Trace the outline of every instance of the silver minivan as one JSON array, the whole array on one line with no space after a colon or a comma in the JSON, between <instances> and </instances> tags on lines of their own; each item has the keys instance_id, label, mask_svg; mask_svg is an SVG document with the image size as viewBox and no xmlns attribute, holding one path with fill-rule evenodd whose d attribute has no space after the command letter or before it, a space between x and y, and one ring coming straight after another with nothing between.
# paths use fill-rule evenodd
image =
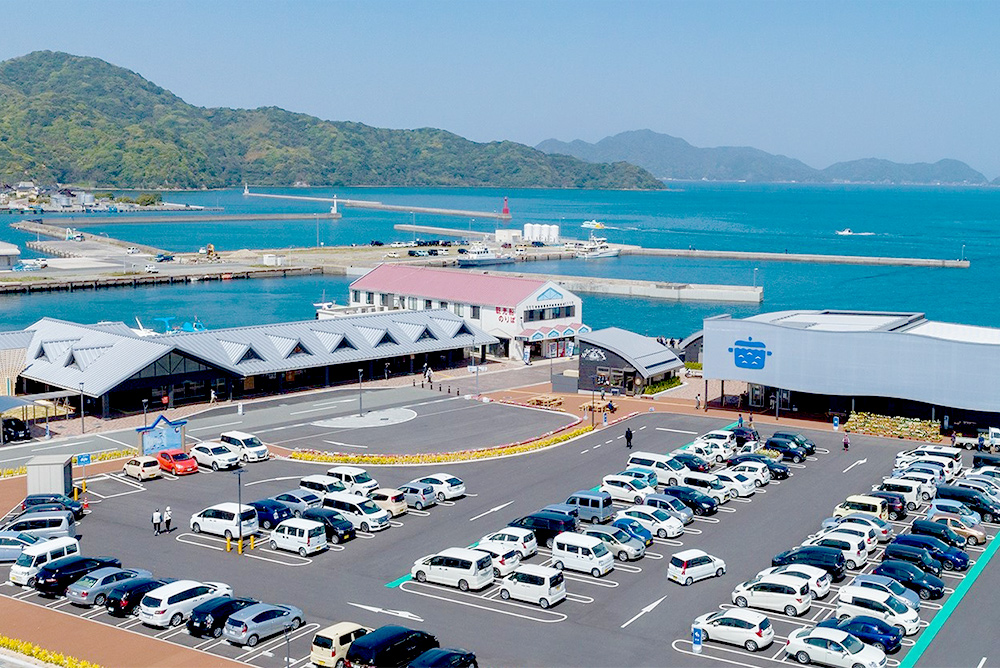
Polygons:
<instances>
[{"instance_id":1,"label":"silver minivan","mask_svg":"<svg viewBox=\"0 0 1000 668\"><path fill-rule=\"evenodd\" d=\"M582 490L576 492L566 500L565 504L575 507L578 511L578 517L580 521L605 523L610 520L615 511L610 493L588 490Z\"/></svg>"},{"instance_id":2,"label":"silver minivan","mask_svg":"<svg viewBox=\"0 0 1000 668\"><path fill-rule=\"evenodd\" d=\"M71 511L51 511L50 512L30 513L17 518L3 529L7 531L21 532L45 539L76 536L75 520Z\"/></svg>"}]
</instances>

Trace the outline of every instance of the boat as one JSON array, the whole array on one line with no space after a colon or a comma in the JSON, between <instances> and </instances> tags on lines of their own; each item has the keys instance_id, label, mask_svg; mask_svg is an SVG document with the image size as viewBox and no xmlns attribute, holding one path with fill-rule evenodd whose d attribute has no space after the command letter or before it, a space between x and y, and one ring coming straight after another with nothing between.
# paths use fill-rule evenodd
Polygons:
<instances>
[{"instance_id":1,"label":"boat","mask_svg":"<svg viewBox=\"0 0 1000 668\"><path fill-rule=\"evenodd\" d=\"M850 228L846 228L842 230L838 230L834 233L841 236L873 236L876 234L873 232L855 232Z\"/></svg>"},{"instance_id":2,"label":"boat","mask_svg":"<svg viewBox=\"0 0 1000 668\"><path fill-rule=\"evenodd\" d=\"M582 223L581 227L585 229L605 229L605 225L603 223L596 220L589 220Z\"/></svg>"},{"instance_id":3,"label":"boat","mask_svg":"<svg viewBox=\"0 0 1000 668\"><path fill-rule=\"evenodd\" d=\"M474 244L469 247L468 252L459 257L457 263L459 267L475 267L506 264L510 264L515 262L515 257L508 255L499 255L492 249L482 244Z\"/></svg>"},{"instance_id":4,"label":"boat","mask_svg":"<svg viewBox=\"0 0 1000 668\"><path fill-rule=\"evenodd\" d=\"M593 259L618 257L620 253L620 249L611 247L603 237L596 237L591 233L589 240L578 248L573 255L579 259Z\"/></svg>"},{"instance_id":5,"label":"boat","mask_svg":"<svg viewBox=\"0 0 1000 668\"><path fill-rule=\"evenodd\" d=\"M844 228L846 229L836 231L836 234L839 235L844 236L848 236L853 235L853 231L849 228Z\"/></svg>"}]
</instances>

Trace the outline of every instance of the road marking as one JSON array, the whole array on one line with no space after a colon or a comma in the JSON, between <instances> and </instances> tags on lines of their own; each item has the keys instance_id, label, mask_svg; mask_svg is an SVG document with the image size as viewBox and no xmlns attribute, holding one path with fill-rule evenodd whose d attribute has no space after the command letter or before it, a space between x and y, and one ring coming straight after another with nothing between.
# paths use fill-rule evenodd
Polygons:
<instances>
[{"instance_id":1,"label":"road marking","mask_svg":"<svg viewBox=\"0 0 1000 668\"><path fill-rule=\"evenodd\" d=\"M867 463L867 458L863 459L859 459L842 471L846 473L856 466L858 466Z\"/></svg>"},{"instance_id":2,"label":"road marking","mask_svg":"<svg viewBox=\"0 0 1000 668\"><path fill-rule=\"evenodd\" d=\"M244 484L244 487L246 487L269 482L282 481L287 480L300 479L302 476L287 476L283 477L279 477L266 479L247 483Z\"/></svg>"},{"instance_id":3,"label":"road marking","mask_svg":"<svg viewBox=\"0 0 1000 668\"><path fill-rule=\"evenodd\" d=\"M363 605L358 603L348 602L349 605L372 612L385 614L393 616L399 617L413 621L420 622L425 621L420 617L407 611L401 610L394 610L382 608L374 606Z\"/></svg>"},{"instance_id":4,"label":"road marking","mask_svg":"<svg viewBox=\"0 0 1000 668\"><path fill-rule=\"evenodd\" d=\"M609 444L613 442L613 439L608 439L610 440L605 441L605 444Z\"/></svg>"},{"instance_id":5,"label":"road marking","mask_svg":"<svg viewBox=\"0 0 1000 668\"><path fill-rule=\"evenodd\" d=\"M513 500L508 502L494 507L484 512L469 519L469 521L474 521L487 515L491 513L496 512L505 508L513 504Z\"/></svg>"},{"instance_id":6,"label":"road marking","mask_svg":"<svg viewBox=\"0 0 1000 668\"><path fill-rule=\"evenodd\" d=\"M52 446L48 446L31 450L31 452L39 452L53 449L64 448L72 447L78 445L82 445L92 442L90 441L86 441L78 443L66 444L65 443L57 445Z\"/></svg>"},{"instance_id":7,"label":"road marking","mask_svg":"<svg viewBox=\"0 0 1000 668\"><path fill-rule=\"evenodd\" d=\"M667 432L683 434L688 435L698 435L698 432L694 431L681 430L659 427L654 428L658 431L663 431Z\"/></svg>"},{"instance_id":8,"label":"road marking","mask_svg":"<svg viewBox=\"0 0 1000 668\"><path fill-rule=\"evenodd\" d=\"M127 448L131 448L135 447L135 445L105 436L100 434L96 434L97 437L105 440L119 444Z\"/></svg>"},{"instance_id":9,"label":"road marking","mask_svg":"<svg viewBox=\"0 0 1000 668\"><path fill-rule=\"evenodd\" d=\"M588 450L590 449L586 449L580 452L582 453L579 454L584 454L590 451Z\"/></svg>"},{"instance_id":10,"label":"road marking","mask_svg":"<svg viewBox=\"0 0 1000 668\"><path fill-rule=\"evenodd\" d=\"M642 608L639 613L638 613L620 626L623 629L627 627L632 623L644 615L653 610L667 597L663 596L650 604Z\"/></svg>"},{"instance_id":11,"label":"road marking","mask_svg":"<svg viewBox=\"0 0 1000 668\"><path fill-rule=\"evenodd\" d=\"M522 609L533 613L539 616L533 616L526 614L483 605L455 598L434 594L427 591L420 591L421 588L436 589L429 585L420 585L420 583L410 583L410 587L401 587L405 591L414 594L461 605L542 623L556 623L561 622L568 618L567 615L549 610L507 601L494 602L496 606L501 606ZM460 597L467 597L482 601L488 600L478 595L456 591L455 594ZM549 619L539 617L543 615L551 615Z\"/></svg>"},{"instance_id":12,"label":"road marking","mask_svg":"<svg viewBox=\"0 0 1000 668\"><path fill-rule=\"evenodd\" d=\"M603 444L598 444L594 446L594 448L595 450L601 447L602 447Z\"/></svg>"},{"instance_id":13,"label":"road marking","mask_svg":"<svg viewBox=\"0 0 1000 668\"><path fill-rule=\"evenodd\" d=\"M981 660L977 666L977 668L983 668L986 662L987 658L987 657L983 656Z\"/></svg>"},{"instance_id":14,"label":"road marking","mask_svg":"<svg viewBox=\"0 0 1000 668\"><path fill-rule=\"evenodd\" d=\"M236 421L232 422L224 423L221 424L202 427L191 429L185 431L192 432L196 432L210 430L228 426L232 426L242 424L242 421Z\"/></svg>"},{"instance_id":15,"label":"road marking","mask_svg":"<svg viewBox=\"0 0 1000 668\"><path fill-rule=\"evenodd\" d=\"M357 445L340 442L327 440L322 441L328 444L346 447L366 449L370 446L364 445Z\"/></svg>"}]
</instances>

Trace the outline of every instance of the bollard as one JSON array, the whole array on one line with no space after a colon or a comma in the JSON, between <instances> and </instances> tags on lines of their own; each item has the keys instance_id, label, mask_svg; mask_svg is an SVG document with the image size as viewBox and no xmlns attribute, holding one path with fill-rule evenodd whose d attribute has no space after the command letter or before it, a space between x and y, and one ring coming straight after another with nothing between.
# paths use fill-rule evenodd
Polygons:
<instances>
[{"instance_id":1,"label":"bollard","mask_svg":"<svg viewBox=\"0 0 1000 668\"><path fill-rule=\"evenodd\" d=\"M226 536L226 550L227 552L231 552L232 547L231 546L231 537Z\"/></svg>"},{"instance_id":2,"label":"bollard","mask_svg":"<svg viewBox=\"0 0 1000 668\"><path fill-rule=\"evenodd\" d=\"M412 381L413 385L414 388L416 384L415 381L415 377Z\"/></svg>"},{"instance_id":3,"label":"bollard","mask_svg":"<svg viewBox=\"0 0 1000 668\"><path fill-rule=\"evenodd\" d=\"M447 394L448 393L450 396L451 392L451 386L448 386Z\"/></svg>"},{"instance_id":4,"label":"bollard","mask_svg":"<svg viewBox=\"0 0 1000 668\"><path fill-rule=\"evenodd\" d=\"M250 539L250 548L252 551L255 547L255 536L251 534Z\"/></svg>"},{"instance_id":5,"label":"bollard","mask_svg":"<svg viewBox=\"0 0 1000 668\"><path fill-rule=\"evenodd\" d=\"M423 389L425 385L424 381L422 380L421 384L421 388Z\"/></svg>"},{"instance_id":6,"label":"bollard","mask_svg":"<svg viewBox=\"0 0 1000 668\"><path fill-rule=\"evenodd\" d=\"M74 486L73 493L73 499L74 501L78 501L78 496L79 488L78 488Z\"/></svg>"},{"instance_id":7,"label":"bollard","mask_svg":"<svg viewBox=\"0 0 1000 668\"><path fill-rule=\"evenodd\" d=\"M86 493L87 489L87 484L86 479L83 479L82 482L82 492L85 493Z\"/></svg>"},{"instance_id":8,"label":"bollard","mask_svg":"<svg viewBox=\"0 0 1000 668\"><path fill-rule=\"evenodd\" d=\"M238 554L241 555L243 554L243 541L244 540L240 539L237 542L238 546L237 547Z\"/></svg>"}]
</instances>

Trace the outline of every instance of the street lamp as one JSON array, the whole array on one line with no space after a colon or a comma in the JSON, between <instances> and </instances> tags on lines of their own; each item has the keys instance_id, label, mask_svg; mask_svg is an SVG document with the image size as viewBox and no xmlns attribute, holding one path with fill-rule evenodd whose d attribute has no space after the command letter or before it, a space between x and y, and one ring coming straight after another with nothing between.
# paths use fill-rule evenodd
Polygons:
<instances>
[{"instance_id":1,"label":"street lamp","mask_svg":"<svg viewBox=\"0 0 1000 668\"><path fill-rule=\"evenodd\" d=\"M242 474L246 472L246 469L239 467L233 471L233 474L237 476L238 484L238 497L237 520L239 528L239 551L242 555L243 535L243 523L241 515L242 511L242 502L241 498L242 486Z\"/></svg>"},{"instance_id":2,"label":"street lamp","mask_svg":"<svg viewBox=\"0 0 1000 668\"><path fill-rule=\"evenodd\" d=\"M289 634L292 629L291 624L284 624L284 632L286 648L286 668L290 668L291 664L290 657L290 638Z\"/></svg>"},{"instance_id":3,"label":"street lamp","mask_svg":"<svg viewBox=\"0 0 1000 668\"><path fill-rule=\"evenodd\" d=\"M964 261L965 259L964 255L965 253L965 249L966 245L962 243L961 260Z\"/></svg>"},{"instance_id":4,"label":"street lamp","mask_svg":"<svg viewBox=\"0 0 1000 668\"><path fill-rule=\"evenodd\" d=\"M147 425L147 411L148 403L149 401L147 397L142 400L143 411L144 423L144 429Z\"/></svg>"},{"instance_id":5,"label":"street lamp","mask_svg":"<svg viewBox=\"0 0 1000 668\"><path fill-rule=\"evenodd\" d=\"M358 368L359 388L359 417L363 416L362 384L363 374L363 369Z\"/></svg>"},{"instance_id":6,"label":"street lamp","mask_svg":"<svg viewBox=\"0 0 1000 668\"><path fill-rule=\"evenodd\" d=\"M756 266L753 270L753 287L756 287L757 275L758 269Z\"/></svg>"},{"instance_id":7,"label":"street lamp","mask_svg":"<svg viewBox=\"0 0 1000 668\"><path fill-rule=\"evenodd\" d=\"M81 434L85 433L84 410L84 382L79 382L80 394L80 408L81 430Z\"/></svg>"}]
</instances>

